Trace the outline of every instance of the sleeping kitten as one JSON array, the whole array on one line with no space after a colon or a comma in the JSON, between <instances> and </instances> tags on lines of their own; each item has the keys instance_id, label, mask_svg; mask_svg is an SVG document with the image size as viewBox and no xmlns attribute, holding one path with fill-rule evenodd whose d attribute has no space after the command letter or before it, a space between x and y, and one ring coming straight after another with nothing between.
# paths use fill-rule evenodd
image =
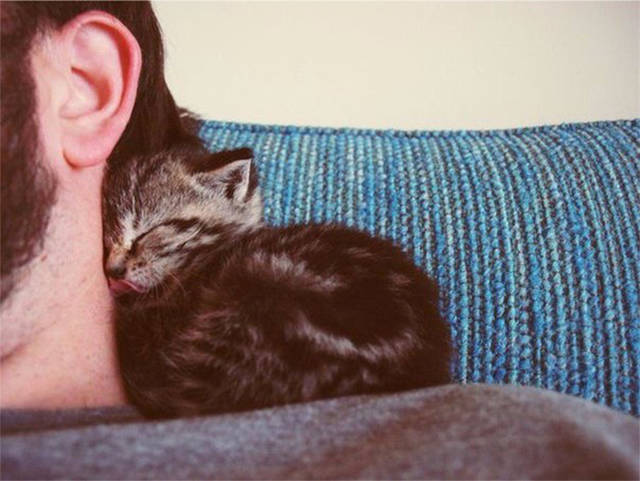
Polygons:
<instances>
[{"instance_id":1,"label":"sleeping kitten","mask_svg":"<svg viewBox=\"0 0 640 481\"><path fill-rule=\"evenodd\" d=\"M449 382L450 334L437 309L438 294L435 283L419 270L398 247L370 235L335 225L301 225L273 228L262 223L261 202L249 148L212 154L177 148L151 158L140 159L107 172L104 195L105 268L112 291L117 295L116 329L120 366L129 399L147 416L159 417L241 410L350 394L396 391Z\"/></svg>"}]
</instances>

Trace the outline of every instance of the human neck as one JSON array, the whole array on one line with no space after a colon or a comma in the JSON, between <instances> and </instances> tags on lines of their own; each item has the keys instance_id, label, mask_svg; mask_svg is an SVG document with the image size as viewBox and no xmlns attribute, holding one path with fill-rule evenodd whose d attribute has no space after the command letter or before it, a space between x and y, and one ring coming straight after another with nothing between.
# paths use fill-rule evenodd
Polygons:
<instances>
[{"instance_id":1,"label":"human neck","mask_svg":"<svg viewBox=\"0 0 640 481\"><path fill-rule=\"evenodd\" d=\"M94 172L94 178L83 177L82 184L72 182L59 189L59 198L53 209L43 252L28 265L24 281L17 287L2 314L4 324L14 322L29 328L19 346L0 361L0 406L47 409L122 404L125 400L118 369L112 320L112 301L102 269L102 238L99 190L100 172Z\"/></svg>"}]
</instances>

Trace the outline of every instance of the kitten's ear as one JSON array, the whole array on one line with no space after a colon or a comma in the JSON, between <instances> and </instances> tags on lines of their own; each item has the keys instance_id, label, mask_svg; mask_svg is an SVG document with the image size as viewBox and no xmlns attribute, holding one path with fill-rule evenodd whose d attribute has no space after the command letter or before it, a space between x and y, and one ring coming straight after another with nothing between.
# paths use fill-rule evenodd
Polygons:
<instances>
[{"instance_id":1,"label":"kitten's ear","mask_svg":"<svg viewBox=\"0 0 640 481\"><path fill-rule=\"evenodd\" d=\"M249 149L239 149L235 151L224 152L229 155L233 152L234 159L230 161L228 156L224 160L223 165L220 165L221 157L220 153L211 154L211 164L218 164L215 170L202 171L196 176L200 182L216 189L221 189L226 197L237 202L245 202L251 197L257 186L257 177L252 159L252 151Z\"/></svg>"},{"instance_id":2,"label":"kitten's ear","mask_svg":"<svg viewBox=\"0 0 640 481\"><path fill-rule=\"evenodd\" d=\"M227 198L240 202L247 201L255 189L256 185L255 175L252 158L232 162L217 170L216 174L221 180L224 185L224 191Z\"/></svg>"}]
</instances>

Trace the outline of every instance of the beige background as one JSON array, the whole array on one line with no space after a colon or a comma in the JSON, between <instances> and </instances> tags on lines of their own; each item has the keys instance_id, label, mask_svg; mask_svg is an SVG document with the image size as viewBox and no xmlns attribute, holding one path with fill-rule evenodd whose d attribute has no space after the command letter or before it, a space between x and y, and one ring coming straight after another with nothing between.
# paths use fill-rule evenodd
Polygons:
<instances>
[{"instance_id":1,"label":"beige background","mask_svg":"<svg viewBox=\"0 0 640 481\"><path fill-rule=\"evenodd\" d=\"M178 102L208 118L262 123L421 129L496 128L579 121L640 117L640 2L546 3L348 3L154 2L164 32L168 56L167 78Z\"/></svg>"}]
</instances>

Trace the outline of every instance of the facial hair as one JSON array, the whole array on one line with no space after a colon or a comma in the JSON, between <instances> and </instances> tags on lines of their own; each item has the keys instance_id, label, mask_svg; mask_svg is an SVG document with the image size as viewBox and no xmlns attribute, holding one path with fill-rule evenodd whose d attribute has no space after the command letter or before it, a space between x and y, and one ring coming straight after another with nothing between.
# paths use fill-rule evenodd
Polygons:
<instances>
[{"instance_id":1,"label":"facial hair","mask_svg":"<svg viewBox=\"0 0 640 481\"><path fill-rule=\"evenodd\" d=\"M5 303L17 286L18 273L41 251L52 207L55 202L57 181L54 175L47 167L39 156L39 131L36 119L36 106L35 83L32 77L30 58L30 53L35 35L30 30L29 19L15 10L11 4L4 4L0 10L1 22L0 105L1 128L0 175L1 192L0 211L1 226L0 241L0 304Z\"/></svg>"}]
</instances>

